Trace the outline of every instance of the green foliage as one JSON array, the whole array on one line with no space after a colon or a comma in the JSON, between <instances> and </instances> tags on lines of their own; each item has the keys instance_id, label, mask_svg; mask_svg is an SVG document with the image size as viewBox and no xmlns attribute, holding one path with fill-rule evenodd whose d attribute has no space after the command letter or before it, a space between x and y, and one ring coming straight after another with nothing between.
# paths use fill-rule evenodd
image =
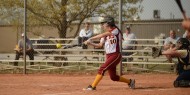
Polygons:
<instances>
[{"instance_id":1,"label":"green foliage","mask_svg":"<svg viewBox=\"0 0 190 95\"><path fill-rule=\"evenodd\" d=\"M105 15L111 15L117 18L118 17L119 1L119 0L27 0L27 13L28 25L42 25L42 24L46 25L50 25L57 28L59 32L59 34L61 38L65 38L66 36L67 29L70 25L70 24L74 22L78 22L79 24L77 31L78 31L80 26L85 19L91 17L95 17ZM0 0L0 18L7 22L11 24L21 24L23 23L24 9L24 0ZM133 19L133 18L138 16L138 13L142 12L142 8L141 4L142 0L123 0L123 15L124 19Z\"/></svg>"}]
</instances>

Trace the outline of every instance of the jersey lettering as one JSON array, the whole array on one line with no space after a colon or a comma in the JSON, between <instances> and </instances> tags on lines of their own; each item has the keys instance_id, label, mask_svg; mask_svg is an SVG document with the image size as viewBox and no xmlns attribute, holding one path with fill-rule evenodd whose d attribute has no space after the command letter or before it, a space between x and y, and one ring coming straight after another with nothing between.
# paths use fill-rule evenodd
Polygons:
<instances>
[{"instance_id":1,"label":"jersey lettering","mask_svg":"<svg viewBox=\"0 0 190 95\"><path fill-rule=\"evenodd\" d=\"M116 42L116 39L111 39L110 42L110 44L116 44L117 40Z\"/></svg>"}]
</instances>

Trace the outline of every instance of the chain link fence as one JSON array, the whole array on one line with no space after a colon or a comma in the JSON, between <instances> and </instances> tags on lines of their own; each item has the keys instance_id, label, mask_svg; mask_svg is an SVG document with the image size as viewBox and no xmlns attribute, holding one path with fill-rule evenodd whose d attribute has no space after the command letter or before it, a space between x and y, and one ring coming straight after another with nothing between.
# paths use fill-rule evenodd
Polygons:
<instances>
[{"instance_id":1,"label":"chain link fence","mask_svg":"<svg viewBox=\"0 0 190 95\"><path fill-rule=\"evenodd\" d=\"M103 32L101 28L101 24L97 22L100 22L102 13L98 13L102 10L99 8L105 7L112 3L119 7L118 3L112 0L108 2L102 2L106 5L98 6L99 0L95 0L93 3L91 0L80 0L76 2L72 0L67 2L64 2L64 0L52 0L45 2L37 2L32 0L27 2L28 6L28 23L26 35L28 39L26 41L26 56L27 70L32 71L44 71L59 70L62 72L72 70L90 71L97 70L100 65L105 62L105 54L103 48L99 49L95 47L82 45L82 42L87 39L83 38L81 39L79 38L81 30L86 29L92 32L92 36L96 35ZM175 11L168 6L167 10L170 14L170 16L163 17L165 12L162 8L162 6L157 7L154 9L148 10L147 8L151 3L148 5L144 4L149 0L138 0L141 2L132 3L133 0L123 0L124 3L127 3L129 9L123 9L123 13L127 11L132 12L123 16L122 29L124 34L127 26L130 26L131 30L136 36L136 40L139 44L129 44L137 48L134 50L123 50L123 52L132 52L133 55L128 56L124 55L123 60L123 71L135 70L133 69L139 70L139 68L142 70L155 70L155 67L163 69L170 72L170 66L174 64L174 63L169 64L167 68L161 66L157 66L158 64L167 63L167 59L163 56L157 60L152 58L151 57L151 47L156 46L163 46L164 39L169 36L169 31L172 30L176 31L176 35L181 38L185 30L181 26L182 21L181 16L175 17ZM11 0L7 0L2 3L7 3L7 7L2 5L1 4L1 8L2 12L6 12L6 16L10 16L10 18L5 18L8 20L13 20L9 23L3 20L0 26L1 43L0 52L0 70L3 72L12 71L17 73L18 69L22 72L24 64L23 57L23 40L19 40L23 38L22 32L23 34L23 8L20 4L24 4L24 1L20 2L16 0L16 5L18 9L12 10L8 4L12 4ZM113 15L115 18L118 26L118 15ZM126 64L134 64L131 70L130 65L128 65L129 68L126 67ZM112 15L113 13L108 12L103 15ZM15 18L11 17L11 13L15 13ZM174 2L170 7L177 7ZM87 4L92 6L81 5L81 3ZM159 4L165 6L164 1ZM40 8L39 6L40 4L46 4ZM147 11L148 11L147 18L144 18ZM83 7L89 7L87 8L82 11ZM76 10L81 9L79 14ZM93 9L100 10L98 11L93 11ZM62 11L67 7L66 11ZM48 10L47 13L43 11ZM98 43L98 40L94 42ZM66 7L64 5L69 5ZM83 14L86 12L87 14ZM83 13L81 12L86 11ZM135 12L134 14L131 13Z\"/></svg>"}]
</instances>

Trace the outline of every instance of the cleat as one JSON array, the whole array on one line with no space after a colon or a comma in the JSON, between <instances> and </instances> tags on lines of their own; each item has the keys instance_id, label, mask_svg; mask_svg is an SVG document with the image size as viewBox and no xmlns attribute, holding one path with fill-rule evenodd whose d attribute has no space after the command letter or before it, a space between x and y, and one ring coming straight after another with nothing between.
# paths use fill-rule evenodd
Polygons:
<instances>
[{"instance_id":1,"label":"cleat","mask_svg":"<svg viewBox=\"0 0 190 95\"><path fill-rule=\"evenodd\" d=\"M175 89L177 87L179 87L179 82L178 81L174 81L173 86L174 84Z\"/></svg>"},{"instance_id":2,"label":"cleat","mask_svg":"<svg viewBox=\"0 0 190 95\"><path fill-rule=\"evenodd\" d=\"M134 79L130 79L130 81L129 88L134 89L135 89L135 80Z\"/></svg>"},{"instance_id":3,"label":"cleat","mask_svg":"<svg viewBox=\"0 0 190 95\"><path fill-rule=\"evenodd\" d=\"M87 88L83 88L83 90L88 91L92 91L96 90L96 87L92 87L90 84Z\"/></svg>"},{"instance_id":4,"label":"cleat","mask_svg":"<svg viewBox=\"0 0 190 95\"><path fill-rule=\"evenodd\" d=\"M178 81L174 81L173 85L175 86L173 87L190 87L190 81L188 80L180 80Z\"/></svg>"}]
</instances>

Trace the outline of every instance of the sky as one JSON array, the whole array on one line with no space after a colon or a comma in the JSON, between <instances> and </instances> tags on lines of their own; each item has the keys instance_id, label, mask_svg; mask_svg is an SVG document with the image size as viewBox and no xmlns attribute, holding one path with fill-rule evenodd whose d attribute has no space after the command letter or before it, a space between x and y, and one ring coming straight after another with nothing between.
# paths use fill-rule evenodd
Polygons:
<instances>
[{"instance_id":1,"label":"sky","mask_svg":"<svg viewBox=\"0 0 190 95\"><path fill-rule=\"evenodd\" d=\"M175 1L176 0L143 0L142 4L144 8L143 10L145 10L140 14L140 18L143 20L146 19L153 19L153 10L160 10L160 13L161 19L168 19L175 18L175 19L179 18L183 18L182 14L181 14L180 10L177 5ZM186 14L189 18L190 16L190 0L181 0L182 4L183 7L186 12Z\"/></svg>"}]
</instances>

